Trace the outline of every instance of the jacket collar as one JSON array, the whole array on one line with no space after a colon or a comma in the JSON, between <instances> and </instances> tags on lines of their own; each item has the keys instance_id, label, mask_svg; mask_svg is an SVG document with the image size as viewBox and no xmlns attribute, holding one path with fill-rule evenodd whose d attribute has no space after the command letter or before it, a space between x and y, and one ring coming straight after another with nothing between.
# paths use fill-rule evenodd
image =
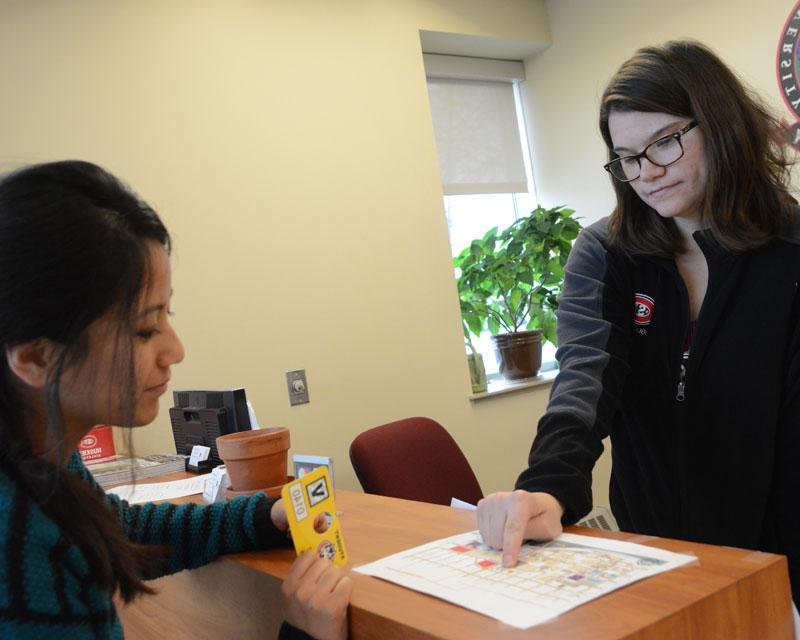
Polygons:
<instances>
[{"instance_id":1,"label":"jacket collar","mask_svg":"<svg viewBox=\"0 0 800 640\"><path fill-rule=\"evenodd\" d=\"M720 245L709 228L694 231L692 236L708 260L719 258L725 255L730 255L730 252Z\"/></svg>"}]
</instances>

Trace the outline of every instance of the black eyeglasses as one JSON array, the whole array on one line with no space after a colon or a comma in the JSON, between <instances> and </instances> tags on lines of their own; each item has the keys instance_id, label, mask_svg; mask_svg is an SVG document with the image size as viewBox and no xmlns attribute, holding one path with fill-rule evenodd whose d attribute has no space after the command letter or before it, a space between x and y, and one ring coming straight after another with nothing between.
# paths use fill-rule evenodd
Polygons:
<instances>
[{"instance_id":1,"label":"black eyeglasses","mask_svg":"<svg viewBox=\"0 0 800 640\"><path fill-rule=\"evenodd\" d=\"M698 125L697 121L691 121L683 128L673 133L658 139L651 143L639 154L621 157L614 160L604 165L604 169L608 171L614 178L622 182L630 182L640 177L641 171L641 159L646 158L653 164L660 167L665 167L678 161L684 154L681 137Z\"/></svg>"}]
</instances>

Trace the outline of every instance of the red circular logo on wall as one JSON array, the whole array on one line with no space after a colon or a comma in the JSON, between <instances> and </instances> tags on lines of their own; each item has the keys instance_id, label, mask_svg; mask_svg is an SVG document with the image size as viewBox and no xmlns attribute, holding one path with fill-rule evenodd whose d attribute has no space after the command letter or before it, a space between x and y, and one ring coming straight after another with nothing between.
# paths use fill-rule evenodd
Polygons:
<instances>
[{"instance_id":1,"label":"red circular logo on wall","mask_svg":"<svg viewBox=\"0 0 800 640\"><path fill-rule=\"evenodd\" d=\"M654 299L651 297L640 293L635 294L634 315L634 322L638 325L649 325L651 321L654 307Z\"/></svg>"},{"instance_id":2,"label":"red circular logo on wall","mask_svg":"<svg viewBox=\"0 0 800 640\"><path fill-rule=\"evenodd\" d=\"M800 51L798 44L800 37L800 0L794 6L784 25L778 45L776 64L777 64L777 78L783 100L793 115L795 122L791 124L782 118L781 138L785 143L800 151L800 82L798 82L798 55Z\"/></svg>"}]
</instances>

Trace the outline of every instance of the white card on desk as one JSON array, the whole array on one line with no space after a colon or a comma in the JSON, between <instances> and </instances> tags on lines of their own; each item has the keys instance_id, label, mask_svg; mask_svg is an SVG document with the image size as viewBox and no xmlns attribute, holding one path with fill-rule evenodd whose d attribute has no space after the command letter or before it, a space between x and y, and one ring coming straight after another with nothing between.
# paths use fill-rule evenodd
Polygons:
<instances>
[{"instance_id":1,"label":"white card on desk","mask_svg":"<svg viewBox=\"0 0 800 640\"><path fill-rule=\"evenodd\" d=\"M199 466L199 463L208 459L211 451L210 447L199 445L195 445L192 449L191 456L190 454L189 464L195 467Z\"/></svg>"},{"instance_id":2,"label":"white card on desk","mask_svg":"<svg viewBox=\"0 0 800 640\"><path fill-rule=\"evenodd\" d=\"M226 496L225 493L230 486L230 480L224 465L213 468L206 480L203 491L204 502L211 503L224 500Z\"/></svg>"}]
</instances>

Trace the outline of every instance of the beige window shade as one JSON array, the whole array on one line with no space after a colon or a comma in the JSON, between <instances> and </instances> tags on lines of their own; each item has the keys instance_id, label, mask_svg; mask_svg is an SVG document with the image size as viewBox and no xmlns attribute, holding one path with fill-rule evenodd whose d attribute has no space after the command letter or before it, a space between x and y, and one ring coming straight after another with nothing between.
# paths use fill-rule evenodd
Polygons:
<instances>
[{"instance_id":1,"label":"beige window shade","mask_svg":"<svg viewBox=\"0 0 800 640\"><path fill-rule=\"evenodd\" d=\"M428 78L428 88L443 186L445 195L492 193L527 192L528 188L519 132L512 82L442 78Z\"/></svg>"}]
</instances>

